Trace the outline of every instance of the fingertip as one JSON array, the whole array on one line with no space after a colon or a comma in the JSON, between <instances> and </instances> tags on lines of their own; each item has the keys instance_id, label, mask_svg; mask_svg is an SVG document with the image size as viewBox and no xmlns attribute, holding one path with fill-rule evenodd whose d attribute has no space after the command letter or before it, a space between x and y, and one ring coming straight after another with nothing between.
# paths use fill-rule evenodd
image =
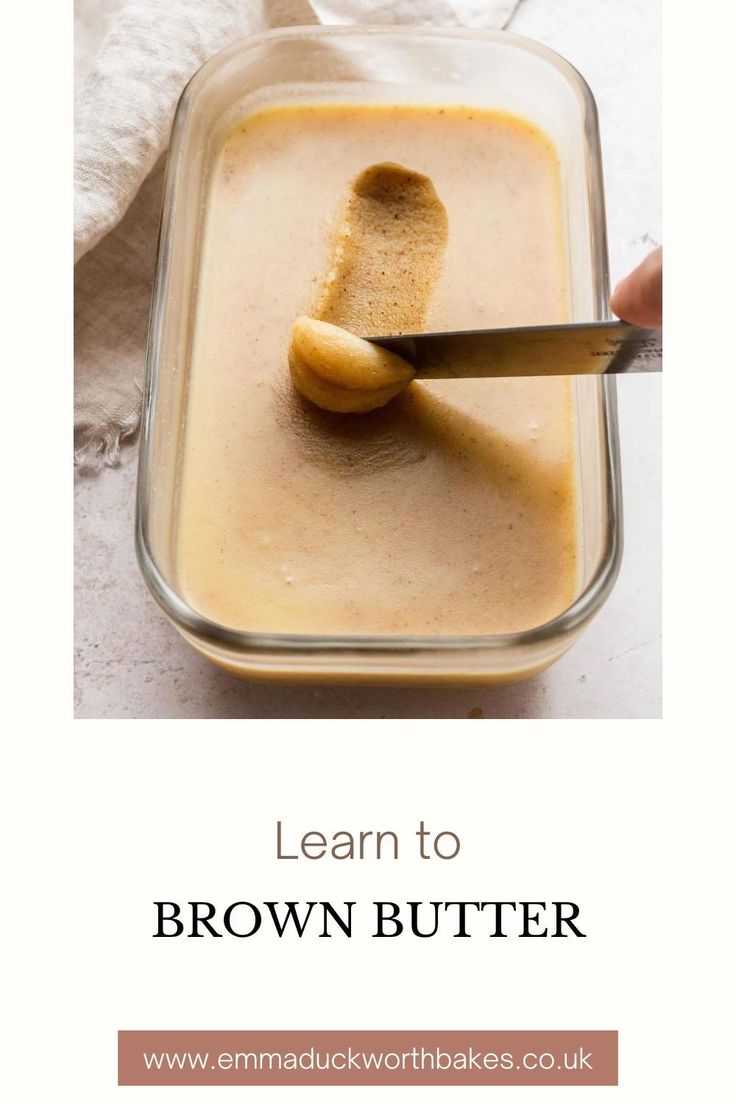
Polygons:
<instances>
[{"instance_id":1,"label":"fingertip","mask_svg":"<svg viewBox=\"0 0 736 1104\"><path fill-rule=\"evenodd\" d=\"M621 317L621 313L624 306L624 302L626 287L626 279L618 282L610 296L609 301L609 307L611 311L619 317Z\"/></svg>"}]
</instances>

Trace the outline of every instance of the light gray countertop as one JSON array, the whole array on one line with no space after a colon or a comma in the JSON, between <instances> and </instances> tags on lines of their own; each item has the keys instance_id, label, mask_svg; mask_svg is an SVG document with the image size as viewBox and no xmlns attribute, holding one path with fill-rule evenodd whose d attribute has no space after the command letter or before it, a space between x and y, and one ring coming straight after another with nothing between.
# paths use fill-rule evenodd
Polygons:
<instances>
[{"instance_id":1,"label":"light gray countertop","mask_svg":"<svg viewBox=\"0 0 736 1104\"><path fill-rule=\"evenodd\" d=\"M240 681L202 660L176 633L147 592L135 560L133 533L136 455L130 448L120 468L76 479L76 715L81 718L382 718L452 718L480 710L485 718L651 718L660 716L661 658L660 414L661 377L636 376L623 378L618 383L624 485L625 549L622 570L611 598L577 644L552 668L527 682L496 689L389 689L370 687L283 687ZM600 110L613 284L660 241L659 3L646 0L522 0L509 29L543 41L567 57L587 77Z\"/></svg>"}]
</instances>

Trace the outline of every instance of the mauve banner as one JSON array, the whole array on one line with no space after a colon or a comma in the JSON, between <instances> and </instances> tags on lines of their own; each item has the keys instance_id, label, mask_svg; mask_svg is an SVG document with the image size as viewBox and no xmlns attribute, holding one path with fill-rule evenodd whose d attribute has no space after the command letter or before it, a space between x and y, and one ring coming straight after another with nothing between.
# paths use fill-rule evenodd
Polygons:
<instances>
[{"instance_id":1,"label":"mauve banner","mask_svg":"<svg viewBox=\"0 0 736 1104\"><path fill-rule=\"evenodd\" d=\"M612 1031L263 1031L119 1031L118 1085L157 1085L244 1086L248 1085L341 1086L393 1085L482 1086L518 1085L555 1086L614 1086L618 1084L618 1032Z\"/></svg>"}]
</instances>

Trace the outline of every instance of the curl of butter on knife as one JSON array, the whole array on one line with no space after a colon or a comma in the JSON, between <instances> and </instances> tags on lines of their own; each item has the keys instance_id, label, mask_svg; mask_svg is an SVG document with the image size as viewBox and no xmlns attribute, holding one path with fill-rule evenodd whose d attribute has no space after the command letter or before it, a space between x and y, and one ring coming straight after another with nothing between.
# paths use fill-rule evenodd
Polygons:
<instances>
[{"instance_id":1,"label":"curl of butter on knife","mask_svg":"<svg viewBox=\"0 0 736 1104\"><path fill-rule=\"evenodd\" d=\"M628 372L659 372L662 365L661 331L643 328L617 321L450 332L408 334L363 338L333 324L304 317L293 324L290 360L293 381L303 395L325 410L358 413L376 409L392 399L414 379L488 378L557 375L595 375Z\"/></svg>"}]
</instances>

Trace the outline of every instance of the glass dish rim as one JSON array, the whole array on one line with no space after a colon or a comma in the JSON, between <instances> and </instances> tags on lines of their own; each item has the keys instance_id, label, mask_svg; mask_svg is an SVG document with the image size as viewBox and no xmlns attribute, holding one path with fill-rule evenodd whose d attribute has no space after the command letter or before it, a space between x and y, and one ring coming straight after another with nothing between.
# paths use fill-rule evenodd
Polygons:
<instances>
[{"instance_id":1,"label":"glass dish rim","mask_svg":"<svg viewBox=\"0 0 736 1104\"><path fill-rule=\"evenodd\" d=\"M350 635L267 633L231 629L203 616L186 603L160 572L148 541L151 428L160 367L160 345L171 251L172 216L181 173L181 149L189 107L208 74L235 56L272 39L350 37L446 38L508 42L547 61L566 79L581 101L588 166L587 180L591 228L591 248L596 314L601 320L609 316L609 274L601 156L597 107L591 89L579 71L561 55L539 42L505 30L367 25L289 27L272 29L240 39L209 59L191 78L180 96L174 117L166 166L156 265L150 313L138 465L135 536L136 553L143 578L156 601L179 629L201 640L241 653L299 654L304 652L368 654L385 653L439 653L449 651L506 651L551 642L577 630L595 615L610 593L618 573L622 554L622 504L616 383L612 376L599 377L603 391L603 442L607 504L603 550L598 567L580 595L558 616L536 627L516 633L477 635Z\"/></svg>"}]
</instances>

